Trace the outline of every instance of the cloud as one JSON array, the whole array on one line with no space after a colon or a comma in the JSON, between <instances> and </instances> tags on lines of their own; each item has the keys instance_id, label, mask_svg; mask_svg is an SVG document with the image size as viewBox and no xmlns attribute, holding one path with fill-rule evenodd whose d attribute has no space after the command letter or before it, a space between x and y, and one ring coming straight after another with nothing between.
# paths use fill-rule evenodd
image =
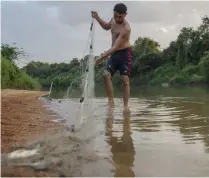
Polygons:
<instances>
[{"instance_id":1,"label":"cloud","mask_svg":"<svg viewBox=\"0 0 209 178\"><path fill-rule=\"evenodd\" d=\"M160 2L140 1L126 1L125 3L128 8L128 19L133 23L148 23L155 22L153 23L159 22L167 24L174 23L170 20L178 21L178 14L189 16L197 12L201 15L208 14L209 6L209 2L191 2L185 1L187 2L183 2L175 1L177 2L169 1ZM107 20L111 18L114 6L118 1L91 1L87 2L77 1L72 2L70 1L60 2L37 2L41 5L48 7L56 7L60 13L60 21L67 24L72 25L77 25L89 22L90 11L95 10L99 12L101 16Z\"/></svg>"},{"instance_id":2,"label":"cloud","mask_svg":"<svg viewBox=\"0 0 209 178\"><path fill-rule=\"evenodd\" d=\"M168 33L169 31L165 28L162 27L160 28L163 33Z\"/></svg>"},{"instance_id":3,"label":"cloud","mask_svg":"<svg viewBox=\"0 0 209 178\"><path fill-rule=\"evenodd\" d=\"M27 52L30 56L30 60L35 59L48 62L68 62L74 57L82 57L83 51L85 47L89 32L91 17L90 11L94 10L98 11L100 16L107 21L111 19L114 5L118 2L104 1L91 1L87 2L75 1L42 1L31 2L27 1L5 2L2 2L2 42L7 43L15 42ZM198 26L201 22L201 18L205 15L209 15L209 2L189 2L187 1L183 2L179 1L175 2L171 1L158 2L140 1L129 1L125 2L128 8L128 12L127 19L132 27L131 40L131 44L140 36L148 36L159 41L162 47L167 46L171 40L175 40L181 28L185 26ZM111 36L110 31L104 31L96 22L95 37L95 46L94 50L96 55L98 55L109 48L111 44Z\"/></svg>"}]
</instances>

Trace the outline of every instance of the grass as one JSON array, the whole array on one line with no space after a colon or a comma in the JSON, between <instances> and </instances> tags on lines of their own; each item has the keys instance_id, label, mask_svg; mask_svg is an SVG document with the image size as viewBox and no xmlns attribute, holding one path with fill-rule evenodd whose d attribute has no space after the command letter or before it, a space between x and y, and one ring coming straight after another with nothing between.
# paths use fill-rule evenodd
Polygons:
<instances>
[{"instance_id":1,"label":"grass","mask_svg":"<svg viewBox=\"0 0 209 178\"><path fill-rule=\"evenodd\" d=\"M16 65L7 59L6 58L2 58L1 61L1 89L11 88L12 89L16 89L33 90L38 90L40 89L40 85L37 80L29 76L18 68Z\"/></svg>"}]
</instances>

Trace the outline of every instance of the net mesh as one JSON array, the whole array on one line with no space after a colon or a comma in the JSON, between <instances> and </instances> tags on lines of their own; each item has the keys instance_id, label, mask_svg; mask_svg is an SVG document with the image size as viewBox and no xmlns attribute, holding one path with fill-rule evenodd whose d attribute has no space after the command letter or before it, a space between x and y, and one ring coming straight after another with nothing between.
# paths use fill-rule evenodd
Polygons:
<instances>
[{"instance_id":1,"label":"net mesh","mask_svg":"<svg viewBox=\"0 0 209 178\"><path fill-rule=\"evenodd\" d=\"M88 120L93 117L94 113L94 109L93 111L94 105L94 96L95 98L94 90L95 86L94 77L94 59L93 50L94 32L94 27L93 22L92 20L91 29L91 34L90 49L88 57L87 55L87 60L83 60L81 64L81 83L82 95L80 99L80 105L77 116L75 127L80 128L83 123L88 119Z\"/></svg>"}]
</instances>

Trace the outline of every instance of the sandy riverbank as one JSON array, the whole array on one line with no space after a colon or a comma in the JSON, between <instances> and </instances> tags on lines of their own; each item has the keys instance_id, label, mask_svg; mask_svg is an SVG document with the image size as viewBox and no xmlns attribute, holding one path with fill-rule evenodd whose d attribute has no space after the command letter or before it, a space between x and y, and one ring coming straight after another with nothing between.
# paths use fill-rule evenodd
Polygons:
<instances>
[{"instance_id":1,"label":"sandy riverbank","mask_svg":"<svg viewBox=\"0 0 209 178\"><path fill-rule=\"evenodd\" d=\"M50 120L49 111L46 111L42 106L42 101L38 98L42 95L47 94L47 92L37 91L13 90L2 90L1 93L1 152L8 152L12 151L12 146L15 144L21 144L32 137L37 137L44 132L61 127L61 126L51 121Z\"/></svg>"},{"instance_id":2,"label":"sandy riverbank","mask_svg":"<svg viewBox=\"0 0 209 178\"><path fill-rule=\"evenodd\" d=\"M25 144L29 140L35 139L39 137L43 134L47 132L52 132L57 130L64 127L55 123L50 120L50 115L49 111L46 111L42 106L42 101L38 98L42 95L47 94L47 92L39 91L12 90L1 90L1 153L7 153L13 151L13 147L16 145L20 146ZM27 169L27 170L20 167L16 168L16 174L12 168L8 168L2 169L2 176L28 176L35 171ZM46 175L39 172L40 176Z\"/></svg>"},{"instance_id":3,"label":"sandy riverbank","mask_svg":"<svg viewBox=\"0 0 209 178\"><path fill-rule=\"evenodd\" d=\"M36 91L5 90L4 90L1 90L1 131L2 157L1 176L8 177L42 177L47 176L51 177L54 176L58 177L62 176L81 176L86 173L82 166L82 165L91 163L97 160L98 158L95 154L95 152L85 146L89 144L85 140L78 138L74 135L70 135L65 131L64 126L51 121L52 117L52 112L45 110L43 106L43 101L39 99L40 96L46 94L46 92ZM21 157L11 158L10 156L12 151L20 150L21 149L30 151L38 153L28 157ZM89 168L85 171L89 172Z\"/></svg>"}]
</instances>

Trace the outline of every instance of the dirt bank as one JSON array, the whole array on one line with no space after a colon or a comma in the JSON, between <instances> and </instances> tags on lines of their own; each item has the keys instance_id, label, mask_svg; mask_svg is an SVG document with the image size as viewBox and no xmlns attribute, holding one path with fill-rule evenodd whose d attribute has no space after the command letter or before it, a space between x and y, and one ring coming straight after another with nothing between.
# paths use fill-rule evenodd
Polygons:
<instances>
[{"instance_id":1,"label":"dirt bank","mask_svg":"<svg viewBox=\"0 0 209 178\"><path fill-rule=\"evenodd\" d=\"M65 131L64 126L51 121L52 117L52 112L45 110L42 105L43 101L38 98L46 92L34 91L3 90L2 89L1 93L1 102L2 100L1 109L1 126L2 151L1 149L2 157L1 176L8 177L33 177L54 176L58 177L62 176L82 176L84 170L82 165L91 163L98 159L95 154L95 150L92 153L92 149L86 149L86 145L89 145L87 141L77 138L75 133L69 136L67 131ZM37 152L31 156L20 157L21 153L19 152L17 158L11 158L11 151L22 151Z\"/></svg>"},{"instance_id":2,"label":"dirt bank","mask_svg":"<svg viewBox=\"0 0 209 178\"><path fill-rule=\"evenodd\" d=\"M13 146L18 145L20 146L25 144L26 141L30 140L35 139L41 136L41 134L45 133L49 131L55 131L61 128L62 126L50 121L50 115L49 111L46 111L42 106L42 101L38 98L42 95L47 94L46 92L38 91L13 90L12 90L1 90L1 153L5 153L13 151ZM20 167L16 168L8 167L2 169L2 176L28 176L35 175L33 169L25 169ZM48 175L43 173L40 172L37 174L41 176Z\"/></svg>"},{"instance_id":3,"label":"dirt bank","mask_svg":"<svg viewBox=\"0 0 209 178\"><path fill-rule=\"evenodd\" d=\"M1 93L1 152L8 152L12 151L12 146L15 144L21 144L32 137L38 137L42 133L49 130L52 130L52 128L56 129L60 127L59 125L51 121L50 120L49 112L45 110L42 106L42 101L38 98L42 95L47 94L46 92L38 91L13 90L12 90L2 90Z\"/></svg>"}]
</instances>

